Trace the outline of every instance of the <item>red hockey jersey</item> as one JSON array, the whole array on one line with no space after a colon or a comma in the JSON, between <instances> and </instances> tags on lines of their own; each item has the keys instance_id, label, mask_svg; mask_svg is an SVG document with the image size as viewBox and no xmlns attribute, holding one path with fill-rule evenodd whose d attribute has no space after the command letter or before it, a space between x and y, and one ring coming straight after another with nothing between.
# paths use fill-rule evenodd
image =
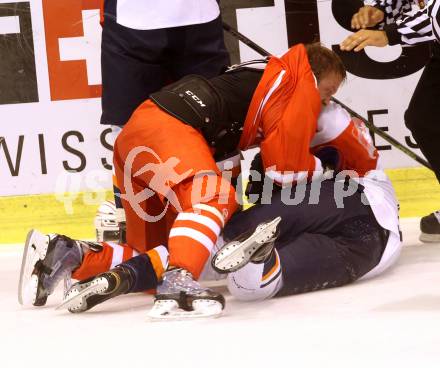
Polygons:
<instances>
[{"instance_id":1,"label":"red hockey jersey","mask_svg":"<svg viewBox=\"0 0 440 368\"><path fill-rule=\"evenodd\" d=\"M239 148L244 150L258 143L258 132L262 135L260 146L263 163L267 175L280 184L285 184L312 177L314 171L322 171L321 161L310 152L310 143L317 129L317 121L321 108L321 101L315 77L312 72L304 45L300 44L293 47L285 54L281 58L271 57L251 101L246 118Z\"/></svg>"},{"instance_id":2,"label":"red hockey jersey","mask_svg":"<svg viewBox=\"0 0 440 368\"><path fill-rule=\"evenodd\" d=\"M367 130L363 125L351 119L348 113L338 105L332 103L321 111L321 101L316 81L310 66L304 45L300 44L292 48L280 58L271 57L252 99L246 118L239 148L243 150L259 143L264 167L268 176L280 185L284 185L311 177L322 172L322 162L312 154L322 145L330 145L336 147L343 158L343 169L356 171L360 177L377 166L378 154L372 143Z\"/></svg>"}]
</instances>

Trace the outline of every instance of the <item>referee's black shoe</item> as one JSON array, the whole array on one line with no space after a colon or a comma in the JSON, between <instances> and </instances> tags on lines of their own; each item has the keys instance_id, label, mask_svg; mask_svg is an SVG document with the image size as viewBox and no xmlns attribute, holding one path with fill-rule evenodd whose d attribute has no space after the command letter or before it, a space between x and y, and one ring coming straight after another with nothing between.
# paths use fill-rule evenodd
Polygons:
<instances>
[{"instance_id":1,"label":"referee's black shoe","mask_svg":"<svg viewBox=\"0 0 440 368\"><path fill-rule=\"evenodd\" d=\"M422 218L420 222L421 235L419 236L420 241L425 242L433 243L440 242L440 210L432 213Z\"/></svg>"}]
</instances>

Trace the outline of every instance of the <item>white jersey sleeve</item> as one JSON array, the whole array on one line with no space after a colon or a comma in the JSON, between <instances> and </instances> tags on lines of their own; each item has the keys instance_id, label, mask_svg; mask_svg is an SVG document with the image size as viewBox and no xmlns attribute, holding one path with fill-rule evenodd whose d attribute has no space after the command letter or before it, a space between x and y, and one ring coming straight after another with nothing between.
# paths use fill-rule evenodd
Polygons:
<instances>
[{"instance_id":1,"label":"white jersey sleeve","mask_svg":"<svg viewBox=\"0 0 440 368\"><path fill-rule=\"evenodd\" d=\"M351 117L346 110L336 103L332 102L322 110L318 120L317 132L311 142L311 149L313 153L318 150L323 146L331 146L337 149L340 155L341 167L345 170L352 170L358 173L360 177L370 170L376 169L379 155L373 143L368 130L363 122Z\"/></svg>"},{"instance_id":2,"label":"white jersey sleeve","mask_svg":"<svg viewBox=\"0 0 440 368\"><path fill-rule=\"evenodd\" d=\"M402 246L402 241L399 223L399 206L395 192L391 182L385 172L381 170L372 170L366 175L358 180L360 184L364 186L364 190L363 195L370 205L376 219L380 226L389 231L389 237L382 257L378 265L361 278L363 279L375 276L383 272L395 263L400 254Z\"/></svg>"}]
</instances>

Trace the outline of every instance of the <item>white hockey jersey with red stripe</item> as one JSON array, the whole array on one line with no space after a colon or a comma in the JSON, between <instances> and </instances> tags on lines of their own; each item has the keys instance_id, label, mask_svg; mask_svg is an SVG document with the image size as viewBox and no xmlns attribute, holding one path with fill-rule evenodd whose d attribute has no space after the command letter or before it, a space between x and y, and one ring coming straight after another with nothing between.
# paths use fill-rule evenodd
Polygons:
<instances>
[{"instance_id":1,"label":"white hockey jersey with red stripe","mask_svg":"<svg viewBox=\"0 0 440 368\"><path fill-rule=\"evenodd\" d=\"M377 221L382 227L390 231L389 238L383 255L379 264L372 270L361 278L367 278L379 274L392 265L397 259L400 253L402 245L399 223L399 207L395 192L391 182L384 171L380 167L379 155L373 144L371 137L365 125L361 122L351 118L349 114L339 105L331 102L320 114L316 133L311 142L312 151L324 146L332 146L338 149L342 159L342 169L356 172L358 177L354 179L364 187L363 194L370 205Z\"/></svg>"},{"instance_id":2,"label":"white hockey jersey with red stripe","mask_svg":"<svg viewBox=\"0 0 440 368\"><path fill-rule=\"evenodd\" d=\"M348 112L339 105L332 102L322 110L318 120L318 124L316 132L310 143L311 152L315 152L323 146L332 146L338 149L340 155L341 165L344 170L354 170L360 178L365 175L368 171L377 169L379 156L378 152L374 146L370 135L365 125L360 121L356 119L352 119Z\"/></svg>"}]
</instances>

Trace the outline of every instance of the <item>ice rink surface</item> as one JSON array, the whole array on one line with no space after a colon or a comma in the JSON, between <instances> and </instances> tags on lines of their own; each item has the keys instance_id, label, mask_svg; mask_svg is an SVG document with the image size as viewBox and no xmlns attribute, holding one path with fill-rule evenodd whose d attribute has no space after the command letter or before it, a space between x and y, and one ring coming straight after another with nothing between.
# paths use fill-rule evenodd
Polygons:
<instances>
[{"instance_id":1,"label":"ice rink surface","mask_svg":"<svg viewBox=\"0 0 440 368\"><path fill-rule=\"evenodd\" d=\"M403 219L402 224L405 245L400 259L393 269L374 279L339 288L255 303L244 303L233 300L224 286L216 286L226 295L227 303L224 315L217 319L168 322L148 322L147 313L152 304L152 296L137 294L122 296L109 301L83 314L73 315L66 311L57 311L53 308L61 301L62 290L58 289L43 308L22 308L17 301L18 274L21 262L22 246L0 246L1 354L0 366L4 368L17 367L122 367L126 368L143 367L266 367L352 367L356 368L397 367L440 367L440 244L421 244L418 240L418 219Z\"/></svg>"}]
</instances>

